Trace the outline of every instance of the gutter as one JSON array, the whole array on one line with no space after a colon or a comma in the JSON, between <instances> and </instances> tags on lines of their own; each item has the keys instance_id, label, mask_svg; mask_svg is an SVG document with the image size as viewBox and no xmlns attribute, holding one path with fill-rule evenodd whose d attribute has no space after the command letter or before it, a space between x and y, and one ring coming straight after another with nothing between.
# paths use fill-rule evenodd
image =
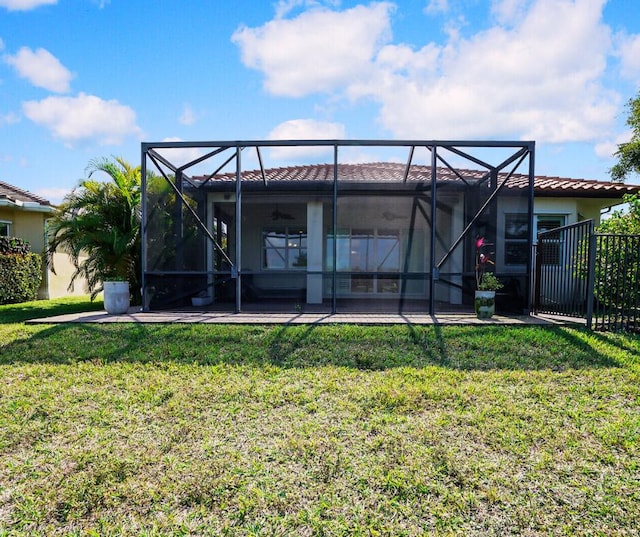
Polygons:
<instances>
[{"instance_id":1,"label":"gutter","mask_svg":"<svg viewBox=\"0 0 640 537\"><path fill-rule=\"evenodd\" d=\"M0 207L7 207L20 210L32 212L53 213L56 209L49 205L43 205L37 202L25 202L18 200L14 200L7 198L0 198Z\"/></svg>"}]
</instances>

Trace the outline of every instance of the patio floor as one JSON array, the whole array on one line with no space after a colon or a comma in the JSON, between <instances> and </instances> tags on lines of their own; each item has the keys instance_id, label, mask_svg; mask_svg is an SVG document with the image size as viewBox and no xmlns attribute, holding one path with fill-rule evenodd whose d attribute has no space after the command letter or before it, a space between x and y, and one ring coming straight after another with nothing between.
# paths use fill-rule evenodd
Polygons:
<instances>
[{"instance_id":1,"label":"patio floor","mask_svg":"<svg viewBox=\"0 0 640 537\"><path fill-rule=\"evenodd\" d=\"M419 325L573 325L585 325L585 319L550 316L546 315L514 316L495 315L492 319L477 319L473 313L446 313L433 315L414 313L401 314L395 313L341 313L337 314L321 313L236 313L181 311L142 312L136 308L131 308L128 313L120 315L111 315L105 312L89 312L68 314L26 321L31 324L84 323L161 323L166 324L177 323L234 324L261 325L296 325L339 324L384 325L404 324Z\"/></svg>"}]
</instances>

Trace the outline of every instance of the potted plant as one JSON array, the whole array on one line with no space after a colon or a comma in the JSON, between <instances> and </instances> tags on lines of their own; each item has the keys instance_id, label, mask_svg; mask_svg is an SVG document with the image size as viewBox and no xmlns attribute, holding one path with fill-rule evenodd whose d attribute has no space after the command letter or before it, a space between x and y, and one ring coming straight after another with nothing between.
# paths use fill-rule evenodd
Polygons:
<instances>
[{"instance_id":1,"label":"potted plant","mask_svg":"<svg viewBox=\"0 0 640 537\"><path fill-rule=\"evenodd\" d=\"M70 290L76 278L81 277L85 280L92 300L102 291L104 292L104 305L107 312L114 314L127 312L132 289L136 294L140 286L140 237L141 183L140 167L133 167L121 158L92 160L87 168L88 178L81 181L78 187L65 196L49 226L48 259L53 270L53 255L58 250L68 253L75 268L70 285ZM96 171L106 174L107 181L91 178ZM134 294L134 300L140 298Z\"/></svg>"},{"instance_id":2,"label":"potted plant","mask_svg":"<svg viewBox=\"0 0 640 537\"><path fill-rule=\"evenodd\" d=\"M488 254L482 250L491 244L485 242L483 237L476 238L476 259L475 272L477 289L475 292L474 305L475 313L479 319L484 319L491 318L495 312L495 292L500 289L504 286L493 273L487 271L488 265L494 265Z\"/></svg>"}]
</instances>

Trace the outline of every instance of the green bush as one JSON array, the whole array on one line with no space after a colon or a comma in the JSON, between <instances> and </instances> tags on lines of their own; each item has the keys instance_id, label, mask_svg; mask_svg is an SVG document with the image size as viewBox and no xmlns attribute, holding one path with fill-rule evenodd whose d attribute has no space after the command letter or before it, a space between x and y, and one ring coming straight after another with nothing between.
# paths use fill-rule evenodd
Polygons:
<instances>
[{"instance_id":1,"label":"green bush","mask_svg":"<svg viewBox=\"0 0 640 537\"><path fill-rule=\"evenodd\" d=\"M14 237L6 237L2 236L4 237L0 237L0 254L16 254L25 255L30 253L30 247L28 242L22 239Z\"/></svg>"},{"instance_id":2,"label":"green bush","mask_svg":"<svg viewBox=\"0 0 640 537\"><path fill-rule=\"evenodd\" d=\"M29 244L20 239L1 237L0 242L0 304L6 304L23 302L37 299L37 292L42 279L42 260L40 256L30 252Z\"/></svg>"}]
</instances>

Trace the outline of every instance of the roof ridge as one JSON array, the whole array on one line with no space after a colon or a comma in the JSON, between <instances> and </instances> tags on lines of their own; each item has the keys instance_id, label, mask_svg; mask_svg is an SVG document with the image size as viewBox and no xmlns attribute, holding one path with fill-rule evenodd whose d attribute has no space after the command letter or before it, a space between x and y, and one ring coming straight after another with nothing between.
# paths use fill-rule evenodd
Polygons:
<instances>
[{"instance_id":1,"label":"roof ridge","mask_svg":"<svg viewBox=\"0 0 640 537\"><path fill-rule=\"evenodd\" d=\"M15 197L19 201L37 202L42 205L51 205L50 201L42 197L31 192L1 180L0 181L0 197L12 199L11 193L14 193L22 197ZM8 196L3 190L8 191Z\"/></svg>"}]
</instances>

